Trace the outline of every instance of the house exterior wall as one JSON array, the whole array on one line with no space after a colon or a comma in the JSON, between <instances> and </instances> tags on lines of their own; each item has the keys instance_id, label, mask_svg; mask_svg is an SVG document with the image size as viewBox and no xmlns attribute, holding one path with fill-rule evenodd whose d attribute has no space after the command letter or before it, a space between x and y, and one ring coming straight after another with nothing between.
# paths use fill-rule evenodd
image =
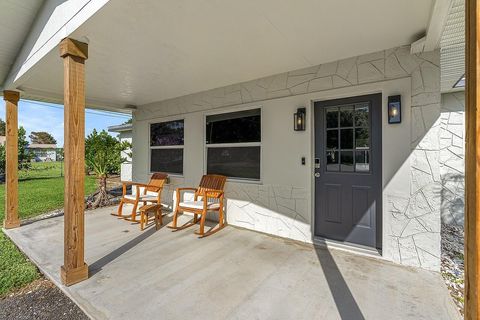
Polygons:
<instances>
[{"instance_id":1,"label":"house exterior wall","mask_svg":"<svg viewBox=\"0 0 480 320\"><path fill-rule=\"evenodd\" d=\"M405 46L303 69L138 107L133 116L133 178L142 181L148 180L149 148L149 123L185 118L184 172L183 177L173 177L163 196L165 201L173 204L173 192L176 187L197 185L204 170L204 118L206 114L252 107L262 107L262 146L261 183L227 182L227 219L230 224L306 242L313 242L314 196L313 179L313 101L333 99L381 92L383 99L382 113L383 209L383 258L403 264L438 270L440 265L440 193L441 189L439 157L440 103L440 82L439 51L411 56L409 47ZM402 124L387 125L387 96L402 94ZM293 132L293 114L297 107L307 107L307 131ZM307 157L306 166L301 165L301 156Z\"/></svg>"},{"instance_id":2,"label":"house exterior wall","mask_svg":"<svg viewBox=\"0 0 480 320\"><path fill-rule=\"evenodd\" d=\"M441 117L440 154L440 167L442 187L441 200L441 211L442 223L462 227L464 226L465 185L464 181L465 177L465 167L464 163L465 147L465 92L460 92L442 94Z\"/></svg>"},{"instance_id":3,"label":"house exterior wall","mask_svg":"<svg viewBox=\"0 0 480 320\"><path fill-rule=\"evenodd\" d=\"M29 149L33 154L34 155L33 160L36 161L43 162L52 161L56 161L57 155L56 150L48 149Z\"/></svg>"},{"instance_id":4,"label":"house exterior wall","mask_svg":"<svg viewBox=\"0 0 480 320\"><path fill-rule=\"evenodd\" d=\"M132 181L132 160L130 156L130 150L126 150L121 152L121 156L127 160L125 162L121 164L121 180L124 181ZM128 141L126 142L132 143L132 135L133 137L132 131L123 131L119 133L118 137L121 142Z\"/></svg>"}]
</instances>

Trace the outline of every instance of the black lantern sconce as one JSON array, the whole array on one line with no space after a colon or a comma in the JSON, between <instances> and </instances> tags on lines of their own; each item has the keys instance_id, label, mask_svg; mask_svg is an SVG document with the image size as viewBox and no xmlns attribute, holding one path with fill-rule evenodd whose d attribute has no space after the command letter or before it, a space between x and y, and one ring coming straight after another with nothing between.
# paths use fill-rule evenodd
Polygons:
<instances>
[{"instance_id":1,"label":"black lantern sconce","mask_svg":"<svg viewBox=\"0 0 480 320\"><path fill-rule=\"evenodd\" d=\"M401 123L401 98L400 94L395 96L389 96L388 99L388 123L390 124L394 124Z\"/></svg>"},{"instance_id":2,"label":"black lantern sconce","mask_svg":"<svg viewBox=\"0 0 480 320\"><path fill-rule=\"evenodd\" d=\"M294 130L297 131L305 131L306 123L306 108L302 107L303 108L298 108L296 113L294 113Z\"/></svg>"}]
</instances>

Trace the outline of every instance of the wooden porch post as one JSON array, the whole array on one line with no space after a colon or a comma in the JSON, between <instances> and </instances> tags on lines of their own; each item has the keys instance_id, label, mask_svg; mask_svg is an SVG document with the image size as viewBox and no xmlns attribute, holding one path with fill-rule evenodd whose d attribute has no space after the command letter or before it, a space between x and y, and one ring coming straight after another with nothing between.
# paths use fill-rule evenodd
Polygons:
<instances>
[{"instance_id":1,"label":"wooden porch post","mask_svg":"<svg viewBox=\"0 0 480 320\"><path fill-rule=\"evenodd\" d=\"M465 217L465 319L480 319L479 301L480 275L479 255L480 243L480 126L480 46L480 0L467 0L466 3L466 157L465 188L466 186Z\"/></svg>"},{"instance_id":2,"label":"wooden porch post","mask_svg":"<svg viewBox=\"0 0 480 320\"><path fill-rule=\"evenodd\" d=\"M85 88L84 84L85 70L85 61L88 56L88 45L66 37L60 44L60 54L64 62L64 137L65 187L64 206L65 210L64 221L64 264L61 268L61 280L66 285L71 285L84 280L88 278L88 267L84 260L84 191L85 169Z\"/></svg>"},{"instance_id":3,"label":"wooden porch post","mask_svg":"<svg viewBox=\"0 0 480 320\"><path fill-rule=\"evenodd\" d=\"M20 226L20 222L18 214L18 109L19 93L15 91L4 91L3 93L6 104L6 174L5 197L5 213L4 228L8 229L15 228Z\"/></svg>"}]
</instances>

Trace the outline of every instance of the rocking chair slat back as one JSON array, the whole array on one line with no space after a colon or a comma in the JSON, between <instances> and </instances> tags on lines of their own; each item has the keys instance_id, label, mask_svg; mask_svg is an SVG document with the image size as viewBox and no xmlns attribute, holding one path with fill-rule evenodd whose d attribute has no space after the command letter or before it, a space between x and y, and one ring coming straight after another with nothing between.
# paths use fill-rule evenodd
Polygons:
<instances>
[{"instance_id":1,"label":"rocking chair slat back","mask_svg":"<svg viewBox=\"0 0 480 320\"><path fill-rule=\"evenodd\" d=\"M169 174L159 172L153 174L148 184L150 186L146 188L146 191L158 192L159 189L163 187L166 182L168 175Z\"/></svg>"},{"instance_id":2,"label":"rocking chair slat back","mask_svg":"<svg viewBox=\"0 0 480 320\"><path fill-rule=\"evenodd\" d=\"M201 196L207 191L212 190L216 190L223 191L226 180L226 176L210 174L208 175L203 175L198 188L195 194L195 198L199 197L197 196ZM214 195L217 196L219 195Z\"/></svg>"}]
</instances>

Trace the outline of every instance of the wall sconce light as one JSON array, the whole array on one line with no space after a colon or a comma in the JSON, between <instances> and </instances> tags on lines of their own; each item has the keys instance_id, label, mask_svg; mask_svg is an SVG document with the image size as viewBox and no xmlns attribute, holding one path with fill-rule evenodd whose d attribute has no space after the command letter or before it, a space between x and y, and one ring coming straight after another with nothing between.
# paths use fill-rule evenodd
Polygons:
<instances>
[{"instance_id":1,"label":"wall sconce light","mask_svg":"<svg viewBox=\"0 0 480 320\"><path fill-rule=\"evenodd\" d=\"M395 96L389 96L388 99L388 123L390 124L394 124L401 123L401 98L400 94Z\"/></svg>"},{"instance_id":2,"label":"wall sconce light","mask_svg":"<svg viewBox=\"0 0 480 320\"><path fill-rule=\"evenodd\" d=\"M305 131L306 124L305 126L306 118L306 108L302 107L303 108L298 108L296 113L294 113L294 130L297 131Z\"/></svg>"}]
</instances>

